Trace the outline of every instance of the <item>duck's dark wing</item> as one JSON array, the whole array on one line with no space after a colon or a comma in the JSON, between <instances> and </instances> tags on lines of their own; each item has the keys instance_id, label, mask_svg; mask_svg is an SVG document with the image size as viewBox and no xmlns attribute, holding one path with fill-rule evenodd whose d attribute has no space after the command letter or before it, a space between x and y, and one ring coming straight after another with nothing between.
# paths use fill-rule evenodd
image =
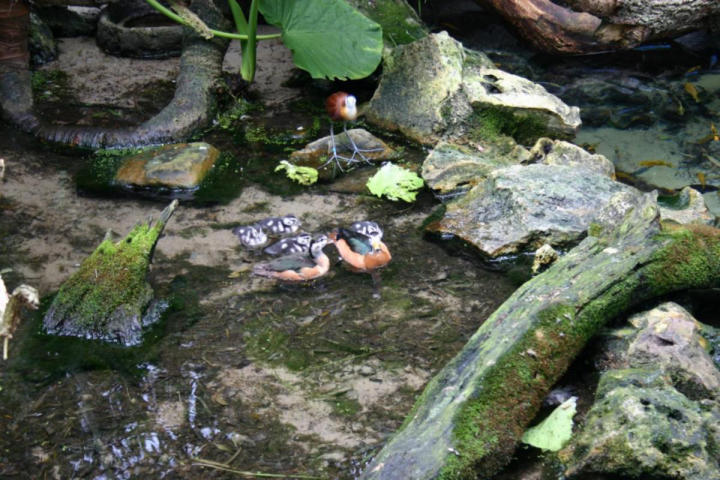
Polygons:
<instances>
[{"instance_id":1,"label":"duck's dark wing","mask_svg":"<svg viewBox=\"0 0 720 480\"><path fill-rule=\"evenodd\" d=\"M295 270L297 271L305 267L311 268L315 266L315 262L307 255L288 255L270 261L265 264L268 269L279 272L289 270Z\"/></svg>"},{"instance_id":2,"label":"duck's dark wing","mask_svg":"<svg viewBox=\"0 0 720 480\"><path fill-rule=\"evenodd\" d=\"M265 248L264 252L270 255L277 255L285 253L289 253L292 251L291 248L293 244L292 241L288 241L288 239L283 239Z\"/></svg>"},{"instance_id":3,"label":"duck's dark wing","mask_svg":"<svg viewBox=\"0 0 720 480\"><path fill-rule=\"evenodd\" d=\"M365 255L372 252L372 248L370 238L362 233L340 227L337 232L337 239L344 239L348 245L353 251L362 255Z\"/></svg>"}]
</instances>

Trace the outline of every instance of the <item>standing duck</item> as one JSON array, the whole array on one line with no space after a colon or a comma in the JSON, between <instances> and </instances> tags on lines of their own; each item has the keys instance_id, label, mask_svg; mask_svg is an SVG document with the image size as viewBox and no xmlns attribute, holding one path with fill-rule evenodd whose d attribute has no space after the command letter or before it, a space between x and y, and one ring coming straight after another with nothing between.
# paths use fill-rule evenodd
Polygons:
<instances>
[{"instance_id":1,"label":"standing duck","mask_svg":"<svg viewBox=\"0 0 720 480\"><path fill-rule=\"evenodd\" d=\"M266 277L273 278L287 282L299 282L312 280L324 276L329 270L330 263L328 258L322 250L328 242L328 237L324 235L320 235L314 238L310 246L310 250L309 254L289 255L280 257L265 263L258 264L253 269L253 274Z\"/></svg>"},{"instance_id":2,"label":"standing duck","mask_svg":"<svg viewBox=\"0 0 720 480\"><path fill-rule=\"evenodd\" d=\"M340 91L332 94L325 101L325 105L326 111L330 119L330 135L332 155L328 159L323 166L335 161L337 167L342 173L343 170L340 164L340 160L345 161L348 166L359 161L355 157L358 156L367 164L373 164L362 153L381 151L381 148L375 149L359 149L354 140L347 130L347 122L356 120L358 115L357 100L355 96L345 92ZM343 130L353 149L351 157L340 156L337 152L337 147L334 132L334 121L343 121Z\"/></svg>"},{"instance_id":3,"label":"standing duck","mask_svg":"<svg viewBox=\"0 0 720 480\"><path fill-rule=\"evenodd\" d=\"M392 258L388 248L382 241L383 230L374 222L356 222L365 224L367 234L351 229L339 228L332 232L329 237L331 242L335 245L340 255L352 270L357 272L370 273L373 280L374 296L379 298L380 279L378 269L388 264Z\"/></svg>"}]
</instances>

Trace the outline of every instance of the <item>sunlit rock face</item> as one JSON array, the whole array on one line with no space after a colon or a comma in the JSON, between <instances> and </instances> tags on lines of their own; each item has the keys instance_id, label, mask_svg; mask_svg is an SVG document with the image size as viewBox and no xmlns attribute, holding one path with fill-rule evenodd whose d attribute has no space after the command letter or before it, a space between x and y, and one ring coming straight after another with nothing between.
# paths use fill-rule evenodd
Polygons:
<instances>
[{"instance_id":1,"label":"sunlit rock face","mask_svg":"<svg viewBox=\"0 0 720 480\"><path fill-rule=\"evenodd\" d=\"M532 164L527 166L517 165L493 171L484 182L471 189L465 196L447 204L444 218L430 224L427 228L434 232L454 235L477 247L485 255L492 258L536 249L545 243L555 246L568 246L580 241L599 211L608 204L613 196L622 192L639 197L641 193L632 187L616 182L606 176L587 169L563 165ZM633 203L627 203L627 208L631 208Z\"/></svg>"},{"instance_id":2,"label":"sunlit rock face","mask_svg":"<svg viewBox=\"0 0 720 480\"><path fill-rule=\"evenodd\" d=\"M139 187L152 187L161 186L171 188L191 188L199 185L215 162L219 155L219 151L211 145L201 142L168 145L159 149L147 151L127 158L117 172L115 179L120 184Z\"/></svg>"},{"instance_id":3,"label":"sunlit rock face","mask_svg":"<svg viewBox=\"0 0 720 480\"><path fill-rule=\"evenodd\" d=\"M489 110L493 117L500 115L519 124L532 122L535 138L543 135L572 137L581 124L578 108L569 106L537 84L521 77L497 69L492 61L483 53L465 49L461 43L452 39L445 31L393 49L385 58L381 81L365 112L369 121L384 128L398 131L413 140L426 145L432 145L444 138L463 135L474 129L483 128Z\"/></svg>"}]
</instances>

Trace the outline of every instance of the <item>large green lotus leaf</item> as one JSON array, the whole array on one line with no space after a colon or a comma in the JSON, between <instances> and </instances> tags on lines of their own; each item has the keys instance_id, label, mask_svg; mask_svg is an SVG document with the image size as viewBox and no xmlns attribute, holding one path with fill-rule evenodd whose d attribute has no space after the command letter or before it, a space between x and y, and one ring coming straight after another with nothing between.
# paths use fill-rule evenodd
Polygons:
<instances>
[{"instance_id":1,"label":"large green lotus leaf","mask_svg":"<svg viewBox=\"0 0 720 480\"><path fill-rule=\"evenodd\" d=\"M311 74L313 78L344 79L356 79L365 77L372 73L380 62L382 47L382 30L380 26L357 11L343 0L261 0L259 8L268 23L282 28L282 37L285 44L292 52L294 63Z\"/></svg>"}]
</instances>

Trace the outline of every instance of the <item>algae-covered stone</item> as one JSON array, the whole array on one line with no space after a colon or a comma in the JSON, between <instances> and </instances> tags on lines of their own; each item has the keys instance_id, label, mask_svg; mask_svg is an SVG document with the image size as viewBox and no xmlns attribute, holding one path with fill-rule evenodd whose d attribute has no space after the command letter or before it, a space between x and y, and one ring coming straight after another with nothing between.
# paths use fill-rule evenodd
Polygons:
<instances>
[{"instance_id":1,"label":"algae-covered stone","mask_svg":"<svg viewBox=\"0 0 720 480\"><path fill-rule=\"evenodd\" d=\"M705 480L720 477L715 449L720 439L720 431L712 426L720 423L720 411L717 407L708 409L690 400L671 386L645 388L641 385L614 386L606 385L608 393L594 404L587 416L582 431L574 443L574 452L586 452L573 461L566 473L570 477L581 472L621 475L625 478L680 478L686 480ZM653 379L651 372L646 373Z\"/></svg>"},{"instance_id":2,"label":"algae-covered stone","mask_svg":"<svg viewBox=\"0 0 720 480\"><path fill-rule=\"evenodd\" d=\"M562 100L548 92L544 87L527 79L484 64L471 63L465 67L463 74L463 92L469 103L476 112L495 108L513 113L515 123L534 121L538 124L537 128L555 136L570 138L574 135L581 124L579 108L566 105Z\"/></svg>"},{"instance_id":3,"label":"algae-covered stone","mask_svg":"<svg viewBox=\"0 0 720 480\"><path fill-rule=\"evenodd\" d=\"M603 155L597 154L593 154L574 144L563 140L553 140L549 138L540 138L530 151L530 161L526 163L542 163L550 165L563 165L581 167L594 171L613 179L615 178L615 171L614 164Z\"/></svg>"},{"instance_id":4,"label":"algae-covered stone","mask_svg":"<svg viewBox=\"0 0 720 480\"><path fill-rule=\"evenodd\" d=\"M143 316L153 297L153 291L146 277L155 246L167 222L177 205L175 199L161 214L154 226L149 222L138 225L123 239L116 243L112 242L108 235L92 254L81 264L79 269L62 285L45 315L43 321L44 330L51 334L73 336L129 345L139 344L142 340Z\"/></svg>"},{"instance_id":5,"label":"algae-covered stone","mask_svg":"<svg viewBox=\"0 0 720 480\"><path fill-rule=\"evenodd\" d=\"M567 448L558 455L569 476L591 473L619 475L635 478L678 478L694 480L720 478L720 461L717 450L720 440L720 374L704 347L705 341L698 335L702 327L682 306L669 302L648 311L632 316L629 321L634 328L613 332L602 354L608 361L609 369L601 377L596 394L596 399L583 424Z\"/></svg>"},{"instance_id":6,"label":"algae-covered stone","mask_svg":"<svg viewBox=\"0 0 720 480\"><path fill-rule=\"evenodd\" d=\"M214 164L219 155L219 151L213 146L203 142L196 142L187 144L173 144L150 150L128 157L117 171L115 179L120 184L139 187L193 188L200 184Z\"/></svg>"},{"instance_id":7,"label":"algae-covered stone","mask_svg":"<svg viewBox=\"0 0 720 480\"><path fill-rule=\"evenodd\" d=\"M450 195L464 191L484 181L493 170L519 163L528 158L529 154L523 147L517 145L509 139L505 138L496 142L470 145L462 145L457 143L442 141L436 145L426 158L422 166L422 176L428 186L443 195Z\"/></svg>"},{"instance_id":8,"label":"algae-covered stone","mask_svg":"<svg viewBox=\"0 0 720 480\"><path fill-rule=\"evenodd\" d=\"M427 36L410 44L398 46L384 57L383 75L365 113L369 121L389 130L396 130L419 143L431 145L448 136L469 135L474 136L506 134L529 142L545 135L569 137L573 135L581 123L578 108L568 106L541 86L523 78L499 70L488 57L480 52L464 49L461 43L453 39L445 32Z\"/></svg>"},{"instance_id":9,"label":"algae-covered stone","mask_svg":"<svg viewBox=\"0 0 720 480\"><path fill-rule=\"evenodd\" d=\"M444 133L447 127L443 112L446 102L460 90L462 83L462 67L465 55L461 45L445 32L431 35L410 44L399 46L384 58L383 73L380 83L371 100L365 113L369 121L391 130L397 130L419 143L430 144L437 142Z\"/></svg>"},{"instance_id":10,"label":"algae-covered stone","mask_svg":"<svg viewBox=\"0 0 720 480\"><path fill-rule=\"evenodd\" d=\"M493 257L537 249L545 243L555 246L567 246L580 241L599 211L609 204L614 195L624 192L639 198L640 192L629 186L613 181L605 175L596 174L591 171L563 165L534 164L526 166L518 165L492 171L486 181L472 189L464 196L447 204L444 218L427 226L432 232L453 234L474 245L486 256ZM622 219L625 212L621 211L618 217Z\"/></svg>"},{"instance_id":11,"label":"algae-covered stone","mask_svg":"<svg viewBox=\"0 0 720 480\"><path fill-rule=\"evenodd\" d=\"M629 322L638 329L638 333L627 347L627 362L632 365L646 365L661 369L672 377L674 386L692 399L705 398L712 398L720 401L720 374L704 347L702 338L699 334L700 325L684 308L670 301L649 311L631 317Z\"/></svg>"}]
</instances>

